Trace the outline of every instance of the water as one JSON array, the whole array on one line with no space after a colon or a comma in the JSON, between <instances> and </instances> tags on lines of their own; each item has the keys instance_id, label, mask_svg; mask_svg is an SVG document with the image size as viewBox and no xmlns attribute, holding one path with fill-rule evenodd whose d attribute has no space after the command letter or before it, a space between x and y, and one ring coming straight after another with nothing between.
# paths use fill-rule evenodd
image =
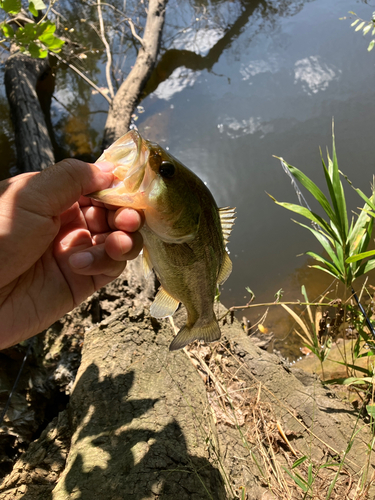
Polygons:
<instances>
[{"instance_id":1,"label":"water","mask_svg":"<svg viewBox=\"0 0 375 500\"><path fill-rule=\"evenodd\" d=\"M273 203L266 191L281 201L298 202L289 180L273 155L281 156L302 170L323 188L323 179L319 150L331 145L331 123L334 116L339 166L357 186L367 192L374 171L375 145L373 134L375 99L374 73L375 53L366 50L371 37L355 33L348 20L338 20L352 10L365 20L370 19L375 5L355 0L316 0L280 2L214 2L213 17L203 15L200 2L195 2L195 12L187 1L169 5L164 45L175 50L167 52L142 104L144 112L138 114L134 123L147 138L158 142L198 174L208 185L220 206L236 206L238 215L229 246L234 266L233 273L222 289L222 301L228 306L246 303L249 297L244 287L250 287L256 295L256 302L271 302L279 288L284 290L283 300L302 299L300 288L304 284L312 300L330 286L331 279L320 272L309 268L307 258L296 256L308 250L321 251L310 233L291 222L291 214ZM86 91L85 97L81 97L80 117L86 137L86 150L98 155L108 105L102 98ZM276 347L293 356L297 356L299 343L294 336L288 335L293 325L278 309L268 315L265 325L277 335ZM68 134L66 124L61 128L61 108L56 110L56 125L63 140ZM69 104L73 100L62 84L56 95ZM349 205L353 209L362 204L348 188ZM73 153L77 151L72 123L68 150ZM192 22L194 26L178 34L171 45L170 38L180 28ZM253 323L265 311L258 309L247 314ZM1 145L10 143L2 139Z\"/></svg>"}]
</instances>

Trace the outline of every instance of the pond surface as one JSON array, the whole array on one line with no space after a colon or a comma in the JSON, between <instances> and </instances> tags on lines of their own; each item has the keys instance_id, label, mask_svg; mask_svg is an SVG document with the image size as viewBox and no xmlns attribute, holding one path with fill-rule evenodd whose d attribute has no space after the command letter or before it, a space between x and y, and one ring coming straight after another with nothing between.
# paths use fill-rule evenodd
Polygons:
<instances>
[{"instance_id":1,"label":"pond surface","mask_svg":"<svg viewBox=\"0 0 375 500\"><path fill-rule=\"evenodd\" d=\"M229 246L234 268L231 276L222 288L222 301L227 306L245 304L249 298L245 286L255 293L257 302L273 302L276 291L284 289L283 300L302 300L301 285L305 285L311 300L331 286L331 278L309 267L307 257L297 255L309 250L321 252L311 233L291 222L291 213L274 204L266 192L281 201L298 202L294 190L274 155L281 156L302 170L323 188L323 177L319 148L331 147L331 124L334 117L337 150L340 169L359 187L367 193L374 173L375 149L374 130L375 108L375 51L368 53L367 48L371 35L363 36L350 27L351 19L339 20L352 10L365 20L371 19L375 5L356 0L267 1L213 2L212 11L208 7L206 18L200 2L195 2L195 11L188 2L171 3L167 15L166 40L174 29L185 27L197 16L194 26L178 33L166 52L143 101L134 122L144 136L159 143L199 175L208 185L220 206L236 206L237 218ZM277 335L275 346L291 357L297 357L300 342L288 332L293 328L289 318L275 306L265 321L265 326ZM90 116L90 152L98 154L106 117L107 103L101 97L88 94L86 107ZM255 309L245 314L253 323L264 313L264 309ZM353 209L362 204L348 187L349 206ZM67 82L58 89L57 97L67 104Z\"/></svg>"}]
</instances>

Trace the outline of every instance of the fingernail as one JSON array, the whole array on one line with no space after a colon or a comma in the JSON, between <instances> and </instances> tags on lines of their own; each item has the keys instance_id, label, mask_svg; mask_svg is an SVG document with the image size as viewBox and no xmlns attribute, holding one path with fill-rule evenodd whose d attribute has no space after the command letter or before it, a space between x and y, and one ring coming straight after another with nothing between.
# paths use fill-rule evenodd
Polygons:
<instances>
[{"instance_id":1,"label":"fingernail","mask_svg":"<svg viewBox=\"0 0 375 500\"><path fill-rule=\"evenodd\" d=\"M123 255L127 253L131 250L132 242L129 236L121 235L118 236L118 241L121 251L121 252Z\"/></svg>"},{"instance_id":2,"label":"fingernail","mask_svg":"<svg viewBox=\"0 0 375 500\"><path fill-rule=\"evenodd\" d=\"M99 161L101 162L96 162L95 164L101 171L106 172L112 172L114 169L114 164L108 161Z\"/></svg>"},{"instance_id":3,"label":"fingernail","mask_svg":"<svg viewBox=\"0 0 375 500\"><path fill-rule=\"evenodd\" d=\"M70 256L69 261L70 264L73 268L82 269L89 266L89 265L93 263L94 259L93 255L89 252L80 252L82 253L77 253Z\"/></svg>"}]
</instances>

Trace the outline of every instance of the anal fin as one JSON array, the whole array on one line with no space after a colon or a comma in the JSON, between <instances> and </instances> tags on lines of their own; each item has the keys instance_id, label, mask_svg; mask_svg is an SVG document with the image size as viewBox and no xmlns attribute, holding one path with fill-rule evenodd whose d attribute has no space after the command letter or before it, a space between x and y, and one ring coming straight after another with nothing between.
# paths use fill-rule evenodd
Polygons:
<instances>
[{"instance_id":1,"label":"anal fin","mask_svg":"<svg viewBox=\"0 0 375 500\"><path fill-rule=\"evenodd\" d=\"M165 291L163 287L160 287L158 292L150 308L150 312L153 317L158 318L162 318L173 315L179 305L179 301L172 297L169 293Z\"/></svg>"},{"instance_id":2,"label":"anal fin","mask_svg":"<svg viewBox=\"0 0 375 500\"><path fill-rule=\"evenodd\" d=\"M202 340L208 343L215 341L220 339L221 335L220 328L215 317L208 325L195 327L190 328L186 325L181 329L170 345L169 350L172 351L180 349L184 347L190 343L196 340Z\"/></svg>"}]
</instances>

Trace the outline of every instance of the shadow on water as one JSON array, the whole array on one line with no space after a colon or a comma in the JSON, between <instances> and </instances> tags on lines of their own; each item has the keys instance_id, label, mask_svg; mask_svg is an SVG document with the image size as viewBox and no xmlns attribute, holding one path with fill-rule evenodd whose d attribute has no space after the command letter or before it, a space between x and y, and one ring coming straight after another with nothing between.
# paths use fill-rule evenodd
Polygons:
<instances>
[{"instance_id":1,"label":"shadow on water","mask_svg":"<svg viewBox=\"0 0 375 500\"><path fill-rule=\"evenodd\" d=\"M74 415L79 415L79 419L74 426L77 430L72 441L73 455L67 462L68 473L61 480L51 498L70 498L88 500L93 499L93 493L102 500L130 499L139 500L157 495L161 499L216 498L225 498L225 491L219 471L211 465L207 459L191 455L188 451L185 438L179 424L172 417L170 422L159 430L157 422L152 423L153 429L149 428L150 420L146 414L160 399L128 399L129 392L134 382L134 371L100 380L98 367L91 363L80 378L74 392L76 397L72 402ZM137 428L131 428L132 419L138 419Z\"/></svg>"}]
</instances>

